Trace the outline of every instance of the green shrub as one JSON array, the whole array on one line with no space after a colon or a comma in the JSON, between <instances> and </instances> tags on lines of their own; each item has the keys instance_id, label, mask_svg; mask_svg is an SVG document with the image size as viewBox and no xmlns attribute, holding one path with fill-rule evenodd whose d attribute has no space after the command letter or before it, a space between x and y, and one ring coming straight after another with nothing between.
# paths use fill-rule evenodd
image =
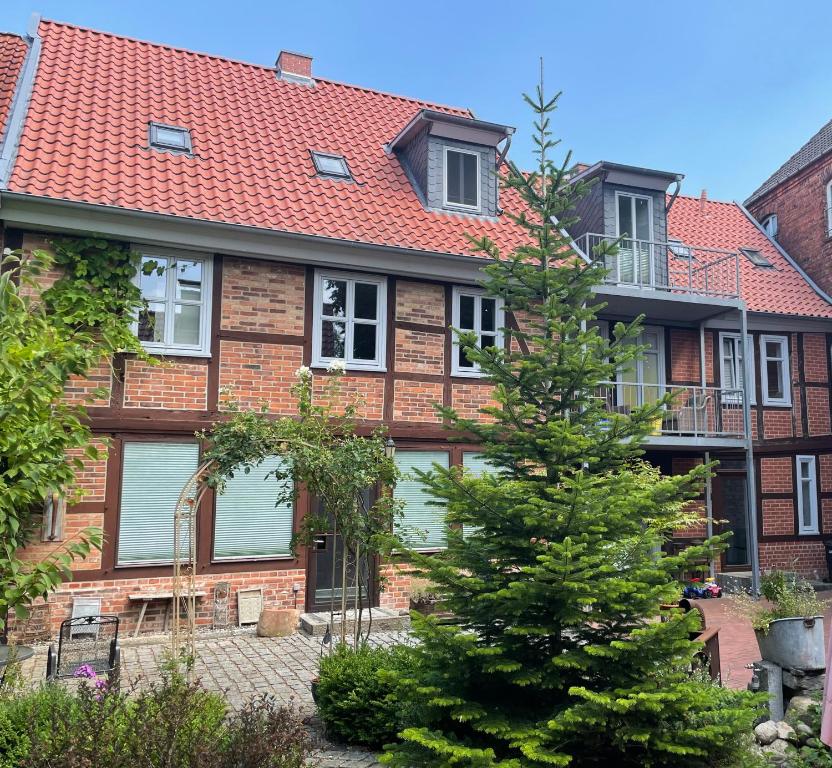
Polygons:
<instances>
[{"instance_id":1,"label":"green shrub","mask_svg":"<svg viewBox=\"0 0 832 768\"><path fill-rule=\"evenodd\" d=\"M318 710L329 735L341 741L373 747L378 747L395 740L397 734L407 722L408 710L398 698L389 677L384 673L392 671L406 674L414 665L412 651L403 645L390 648L373 648L363 645L357 651L342 645L331 655L321 659L318 693Z\"/></svg>"},{"instance_id":2,"label":"green shrub","mask_svg":"<svg viewBox=\"0 0 832 768\"><path fill-rule=\"evenodd\" d=\"M0 708L0 768L18 768L22 761L29 753L30 743L25 733L15 726L7 712Z\"/></svg>"}]
</instances>

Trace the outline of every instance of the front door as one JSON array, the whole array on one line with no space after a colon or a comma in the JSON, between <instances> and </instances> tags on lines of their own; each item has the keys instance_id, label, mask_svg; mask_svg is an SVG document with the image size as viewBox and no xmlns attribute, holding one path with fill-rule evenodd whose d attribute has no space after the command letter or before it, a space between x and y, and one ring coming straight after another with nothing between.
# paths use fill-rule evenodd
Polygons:
<instances>
[{"instance_id":1,"label":"front door","mask_svg":"<svg viewBox=\"0 0 832 768\"><path fill-rule=\"evenodd\" d=\"M362 607L366 607L377 604L377 579L374 559L360 553L357 559L354 552L347 552L341 535L336 529L333 518L329 516L329 530L321 532L314 537L309 556L307 607L309 611L318 612L340 611L345 580L346 585L347 609L355 608L356 595L360 594ZM364 502L371 503L369 492Z\"/></svg>"},{"instance_id":2,"label":"front door","mask_svg":"<svg viewBox=\"0 0 832 768\"><path fill-rule=\"evenodd\" d=\"M732 535L728 540L727 547L722 554L722 567L726 570L744 570L750 567L746 474L744 470L738 471L718 470L712 482L713 500L713 515L716 520L725 521L719 525L721 532L731 531Z\"/></svg>"}]
</instances>

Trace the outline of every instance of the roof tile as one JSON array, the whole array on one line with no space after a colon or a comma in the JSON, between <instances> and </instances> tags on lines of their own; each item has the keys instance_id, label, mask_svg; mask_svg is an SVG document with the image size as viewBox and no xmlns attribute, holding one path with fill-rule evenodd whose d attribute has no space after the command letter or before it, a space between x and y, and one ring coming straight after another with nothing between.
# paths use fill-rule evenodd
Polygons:
<instances>
[{"instance_id":1,"label":"roof tile","mask_svg":"<svg viewBox=\"0 0 832 768\"><path fill-rule=\"evenodd\" d=\"M23 38L17 35L5 33L0 33L0 137L2 137L9 114L16 87L28 50L28 44Z\"/></svg>"}]
</instances>

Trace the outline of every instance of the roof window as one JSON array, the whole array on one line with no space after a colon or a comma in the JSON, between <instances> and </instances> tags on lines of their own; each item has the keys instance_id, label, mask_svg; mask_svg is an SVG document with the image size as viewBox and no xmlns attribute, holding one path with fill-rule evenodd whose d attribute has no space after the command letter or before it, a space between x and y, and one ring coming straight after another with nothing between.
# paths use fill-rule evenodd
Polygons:
<instances>
[{"instance_id":1,"label":"roof window","mask_svg":"<svg viewBox=\"0 0 832 768\"><path fill-rule=\"evenodd\" d=\"M773 267L772 263L758 250L745 247L740 247L739 249L755 266L764 267Z\"/></svg>"},{"instance_id":2,"label":"roof window","mask_svg":"<svg viewBox=\"0 0 832 768\"><path fill-rule=\"evenodd\" d=\"M670 250L675 257L686 259L694 259L691 247L687 246L681 240L669 238L668 241L668 246Z\"/></svg>"},{"instance_id":3,"label":"roof window","mask_svg":"<svg viewBox=\"0 0 832 768\"><path fill-rule=\"evenodd\" d=\"M351 174L345 158L340 155L311 151L312 157L317 173L323 176L338 178L351 179Z\"/></svg>"},{"instance_id":4,"label":"roof window","mask_svg":"<svg viewBox=\"0 0 832 768\"><path fill-rule=\"evenodd\" d=\"M149 123L149 142L150 146L157 149L177 152L190 153L192 150L191 138L189 129L155 122Z\"/></svg>"}]
</instances>

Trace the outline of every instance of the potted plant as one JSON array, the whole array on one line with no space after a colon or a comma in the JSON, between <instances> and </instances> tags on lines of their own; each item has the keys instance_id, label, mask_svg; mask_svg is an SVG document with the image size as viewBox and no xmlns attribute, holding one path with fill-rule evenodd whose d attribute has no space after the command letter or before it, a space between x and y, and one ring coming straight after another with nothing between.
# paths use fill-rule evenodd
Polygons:
<instances>
[{"instance_id":1,"label":"potted plant","mask_svg":"<svg viewBox=\"0 0 832 768\"><path fill-rule=\"evenodd\" d=\"M762 659L775 663L781 667L805 670L819 670L825 668L823 617L824 605L817 597L812 585L795 574L775 570L761 579L761 592L766 601L753 602L748 598L742 600L748 607Z\"/></svg>"},{"instance_id":2,"label":"potted plant","mask_svg":"<svg viewBox=\"0 0 832 768\"><path fill-rule=\"evenodd\" d=\"M411 584L410 601L410 609L418 612L424 615L429 615L435 613L440 602L441 598L434 584L426 579L418 579L413 579Z\"/></svg>"}]
</instances>

